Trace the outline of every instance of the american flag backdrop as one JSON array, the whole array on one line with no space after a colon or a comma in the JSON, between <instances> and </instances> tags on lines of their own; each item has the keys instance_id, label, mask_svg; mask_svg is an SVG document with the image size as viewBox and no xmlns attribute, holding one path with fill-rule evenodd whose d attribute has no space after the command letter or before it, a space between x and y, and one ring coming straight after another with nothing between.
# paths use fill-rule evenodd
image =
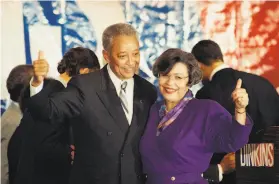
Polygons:
<instances>
[{"instance_id":1,"label":"american flag backdrop","mask_svg":"<svg viewBox=\"0 0 279 184\"><path fill-rule=\"evenodd\" d=\"M5 1L0 3L3 8L7 7L14 11L16 6L20 13L17 19L21 26L18 34L14 35L7 30L6 41L12 40L16 36L23 41L22 47L25 58L21 58L21 62L32 63L39 49L45 50L52 65L52 73L56 76L56 64L65 52L71 47L82 46L90 48L95 51L101 59L101 34L104 28L112 23L123 22L131 23L136 28L140 35L141 55L140 75L144 77L156 85L157 83L151 72L152 65L158 56L167 48L178 47L190 52L193 45L202 39L211 39L219 43L224 54L225 62L234 68L256 74L266 78L279 90L279 11L279 2L273 1L158 1L96 1L82 0L72 1L59 0L55 1L23 1L18 4ZM1 113L6 108L8 96L5 87L5 81L9 72L16 64L10 61L18 60L2 49L3 56L1 61L2 69L1 83ZM4 10L3 16L6 20L15 21ZM200 86L194 86L197 90Z\"/></svg>"}]
</instances>

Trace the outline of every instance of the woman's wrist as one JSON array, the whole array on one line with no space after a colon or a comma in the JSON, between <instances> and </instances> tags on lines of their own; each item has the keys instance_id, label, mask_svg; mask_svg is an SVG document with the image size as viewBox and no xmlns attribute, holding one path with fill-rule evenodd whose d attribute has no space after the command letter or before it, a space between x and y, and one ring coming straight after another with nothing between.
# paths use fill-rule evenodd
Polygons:
<instances>
[{"instance_id":1,"label":"woman's wrist","mask_svg":"<svg viewBox=\"0 0 279 184\"><path fill-rule=\"evenodd\" d=\"M246 113L246 109L244 108L235 108L235 112L239 114L243 114Z\"/></svg>"}]
</instances>

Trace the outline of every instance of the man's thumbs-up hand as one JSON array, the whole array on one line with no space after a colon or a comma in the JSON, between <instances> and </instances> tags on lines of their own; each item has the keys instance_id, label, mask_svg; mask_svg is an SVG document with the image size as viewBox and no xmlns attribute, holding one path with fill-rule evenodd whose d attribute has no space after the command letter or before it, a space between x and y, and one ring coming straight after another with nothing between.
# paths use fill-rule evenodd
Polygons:
<instances>
[{"instance_id":1,"label":"man's thumbs-up hand","mask_svg":"<svg viewBox=\"0 0 279 184\"><path fill-rule=\"evenodd\" d=\"M242 84L242 80L240 79L238 79L235 89L232 93L232 98L235 104L236 111L239 112L245 112L245 109L249 102L249 98L247 93L245 89L240 87L243 85Z\"/></svg>"},{"instance_id":2,"label":"man's thumbs-up hand","mask_svg":"<svg viewBox=\"0 0 279 184\"><path fill-rule=\"evenodd\" d=\"M45 59L43 51L39 51L38 55L38 59L33 62L34 74L33 80L31 85L35 87L40 85L43 81L45 77L46 77L49 70L49 65Z\"/></svg>"}]
</instances>

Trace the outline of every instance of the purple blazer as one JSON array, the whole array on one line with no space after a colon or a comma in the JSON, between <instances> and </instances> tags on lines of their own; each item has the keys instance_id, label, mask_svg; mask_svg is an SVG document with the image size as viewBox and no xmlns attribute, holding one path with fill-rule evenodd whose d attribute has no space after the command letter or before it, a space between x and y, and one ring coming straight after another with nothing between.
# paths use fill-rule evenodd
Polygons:
<instances>
[{"instance_id":1,"label":"purple blazer","mask_svg":"<svg viewBox=\"0 0 279 184\"><path fill-rule=\"evenodd\" d=\"M240 149L247 143L253 124L251 118L247 115L246 125L242 126L234 119L230 113L215 101L192 99L173 123L166 128L159 136L156 136L157 126L159 122L159 110L162 102L156 103L151 107L146 129L140 143L140 150L142 158L143 170L147 175L147 184L169 184L173 183L182 184L203 184L208 182L203 179L201 175L208 167L213 153L220 152L234 152Z\"/></svg>"}]
</instances>

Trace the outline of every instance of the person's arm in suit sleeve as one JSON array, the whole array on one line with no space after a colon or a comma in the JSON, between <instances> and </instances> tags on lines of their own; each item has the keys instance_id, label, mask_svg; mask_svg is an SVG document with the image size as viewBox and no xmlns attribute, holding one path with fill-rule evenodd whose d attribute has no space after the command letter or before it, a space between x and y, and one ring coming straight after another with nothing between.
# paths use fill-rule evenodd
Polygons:
<instances>
[{"instance_id":1,"label":"person's arm in suit sleeve","mask_svg":"<svg viewBox=\"0 0 279 184\"><path fill-rule=\"evenodd\" d=\"M24 121L29 121L27 123L34 122L33 125L32 130L29 134L25 135L24 139L27 140L26 145L32 139L36 138L37 139L32 142L36 145L36 158L38 159L54 161L58 163L69 163L70 165L70 155L71 149L69 143L62 141L56 141L60 138L58 137L64 136L65 132L68 129L63 129L64 126L54 126L56 125L45 123L48 121L37 121L32 118L27 110L24 114L24 118L21 123L25 123ZM65 123L69 123L66 120Z\"/></svg>"},{"instance_id":2,"label":"person's arm in suit sleeve","mask_svg":"<svg viewBox=\"0 0 279 184\"><path fill-rule=\"evenodd\" d=\"M252 129L253 124L252 120L247 113L245 125L241 125L230 113L219 104L214 101L210 101L209 111L206 122L206 128L205 139L206 145L209 150L214 153L221 152L234 152L238 150L248 143L250 133Z\"/></svg>"},{"instance_id":3,"label":"person's arm in suit sleeve","mask_svg":"<svg viewBox=\"0 0 279 184\"><path fill-rule=\"evenodd\" d=\"M208 184L212 184L219 183L221 180L222 182L223 177L222 173L222 169L220 165L221 164L210 164L208 168L202 175L203 178L205 179L210 183Z\"/></svg>"},{"instance_id":4,"label":"person's arm in suit sleeve","mask_svg":"<svg viewBox=\"0 0 279 184\"><path fill-rule=\"evenodd\" d=\"M43 158L48 158L52 160L57 160L57 162L65 162L69 161L71 148L70 149L70 145L57 141L47 141L42 144L40 142L37 147L37 151L38 155L43 155ZM63 85L60 81L52 79L45 79L41 84L43 85L42 86L38 88L34 87L31 86L26 89L25 90L21 101L24 103L30 99L30 96L33 96L40 92L43 89L47 90L44 92L49 96L47 97L51 97L51 95L61 91L66 88ZM51 125L46 124L41 122L38 126L36 122L33 127L39 126L40 128L36 130L41 130L44 125L46 129L49 129ZM34 121L34 120L29 114L29 112L25 112L23 117L26 117L27 121ZM39 137L44 134L42 132L38 132L39 135L36 135ZM61 133L58 129L55 133ZM57 126L52 127L56 129ZM52 137L55 136L54 134Z\"/></svg>"},{"instance_id":5,"label":"person's arm in suit sleeve","mask_svg":"<svg viewBox=\"0 0 279 184\"><path fill-rule=\"evenodd\" d=\"M20 107L22 112L24 112L26 108L26 106L31 97L35 95L40 92L44 87L45 90L45 94L49 97L53 94L63 90L64 89L65 89L64 85L59 81L51 78L46 78L38 87L34 87L31 85L33 78L30 81L30 85L25 88L24 89L20 96Z\"/></svg>"},{"instance_id":6,"label":"person's arm in suit sleeve","mask_svg":"<svg viewBox=\"0 0 279 184\"><path fill-rule=\"evenodd\" d=\"M81 76L77 76L72 78L68 84L67 88L61 91L54 94L49 97L49 85L44 88L37 94L31 97L28 101L27 106L32 116L37 119L42 120L52 120L48 122L60 122L68 118L74 117L79 115L82 110L84 101L84 95L81 89L81 80L82 80Z\"/></svg>"},{"instance_id":7,"label":"person's arm in suit sleeve","mask_svg":"<svg viewBox=\"0 0 279 184\"><path fill-rule=\"evenodd\" d=\"M207 179L210 183L219 183L223 178L223 170L220 164L210 164L209 168L203 173L203 178ZM196 94L195 98L200 99L209 99L209 93L207 92L206 91L204 87L202 87Z\"/></svg>"},{"instance_id":8,"label":"person's arm in suit sleeve","mask_svg":"<svg viewBox=\"0 0 279 184\"><path fill-rule=\"evenodd\" d=\"M36 151L37 159L47 160L54 161L57 163L68 163L70 166L71 160L71 149L70 145L56 141L52 141L54 142L48 142L41 144L37 146Z\"/></svg>"}]
</instances>

